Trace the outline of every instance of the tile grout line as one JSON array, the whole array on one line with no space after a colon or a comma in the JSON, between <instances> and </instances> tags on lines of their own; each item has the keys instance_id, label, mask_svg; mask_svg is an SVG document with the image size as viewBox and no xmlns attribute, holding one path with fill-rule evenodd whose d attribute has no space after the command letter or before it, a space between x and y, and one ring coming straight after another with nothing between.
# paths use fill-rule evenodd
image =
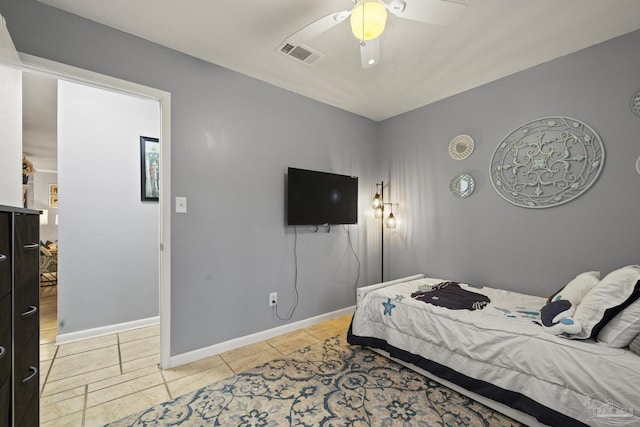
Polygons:
<instances>
[{"instance_id":1,"label":"tile grout line","mask_svg":"<svg viewBox=\"0 0 640 427\"><path fill-rule=\"evenodd\" d=\"M88 384L85 385L84 401L82 415L81 426L85 426L86 415L88 400Z\"/></svg>"},{"instance_id":2,"label":"tile grout line","mask_svg":"<svg viewBox=\"0 0 640 427\"><path fill-rule=\"evenodd\" d=\"M119 365L120 371L120 375L123 375L123 366L121 353L120 334L118 333L116 333L117 344L118 352Z\"/></svg>"},{"instance_id":3,"label":"tile grout line","mask_svg":"<svg viewBox=\"0 0 640 427\"><path fill-rule=\"evenodd\" d=\"M223 362L231 372L235 375L237 375L237 373L235 371L225 359L221 354L218 354L218 355Z\"/></svg>"},{"instance_id":4,"label":"tile grout line","mask_svg":"<svg viewBox=\"0 0 640 427\"><path fill-rule=\"evenodd\" d=\"M168 385L168 383L164 375L163 370L160 370L161 377L163 378L163 381L167 392L169 396L169 400L173 400L174 399L170 389Z\"/></svg>"},{"instance_id":5,"label":"tile grout line","mask_svg":"<svg viewBox=\"0 0 640 427\"><path fill-rule=\"evenodd\" d=\"M269 342L269 340L267 340L263 341L278 353L281 355L279 356L285 356L285 354Z\"/></svg>"},{"instance_id":6,"label":"tile grout line","mask_svg":"<svg viewBox=\"0 0 640 427\"><path fill-rule=\"evenodd\" d=\"M59 348L57 345L53 356L51 360L51 363L48 369L43 382L42 385L40 392L40 398L44 397L43 396L45 387L47 383L48 379L49 376L57 355Z\"/></svg>"}]
</instances>

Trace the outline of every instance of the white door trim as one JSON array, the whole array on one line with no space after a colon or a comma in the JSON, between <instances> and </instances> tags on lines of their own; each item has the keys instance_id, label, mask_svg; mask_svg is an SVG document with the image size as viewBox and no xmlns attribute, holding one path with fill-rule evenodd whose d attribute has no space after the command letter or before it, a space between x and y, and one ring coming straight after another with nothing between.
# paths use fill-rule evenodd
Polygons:
<instances>
[{"instance_id":1,"label":"white door trim","mask_svg":"<svg viewBox=\"0 0 640 427\"><path fill-rule=\"evenodd\" d=\"M162 369L171 368L170 364L171 286L171 191L171 94L168 92L64 64L19 52L22 63L23 69L44 73L60 79L135 96L159 101L160 109L160 118L161 162L160 173L161 191L159 199L160 212L159 249L159 294L160 338L160 365Z\"/></svg>"}]
</instances>

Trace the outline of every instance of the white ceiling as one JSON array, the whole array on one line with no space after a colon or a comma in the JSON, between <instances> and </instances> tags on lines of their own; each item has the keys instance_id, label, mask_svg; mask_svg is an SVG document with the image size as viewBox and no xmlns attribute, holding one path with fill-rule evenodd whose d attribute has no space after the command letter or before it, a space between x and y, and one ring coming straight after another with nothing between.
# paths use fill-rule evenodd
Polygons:
<instances>
[{"instance_id":1,"label":"white ceiling","mask_svg":"<svg viewBox=\"0 0 640 427\"><path fill-rule=\"evenodd\" d=\"M353 37L347 20L305 44L326 56L310 67L276 53L276 48L289 36L310 23L333 12L352 9L351 0L191 0L38 0L50 5L303 95L377 121L388 118L640 28L640 8L638 0L455 0L469 5L463 19L451 26L443 27L399 18L389 14L386 28L380 39L381 64L367 70L361 67L358 41ZM428 0L405 0L408 8L413 3Z\"/></svg>"}]
</instances>

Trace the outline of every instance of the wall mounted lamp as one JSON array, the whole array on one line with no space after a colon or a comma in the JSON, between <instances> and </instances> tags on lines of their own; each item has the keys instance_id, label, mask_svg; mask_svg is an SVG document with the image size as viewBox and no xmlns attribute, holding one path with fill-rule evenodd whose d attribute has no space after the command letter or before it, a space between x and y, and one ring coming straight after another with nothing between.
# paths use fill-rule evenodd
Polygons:
<instances>
[{"instance_id":1,"label":"wall mounted lamp","mask_svg":"<svg viewBox=\"0 0 640 427\"><path fill-rule=\"evenodd\" d=\"M376 193L372 200L372 206L374 210L374 217L381 220L381 282L384 281L384 227L394 229L397 225L397 221L395 216L393 213L393 205L398 205L398 203L386 202L384 200L384 183L382 180L380 183L376 183ZM389 214L385 220L384 218L384 211L387 204L389 207Z\"/></svg>"}]
</instances>

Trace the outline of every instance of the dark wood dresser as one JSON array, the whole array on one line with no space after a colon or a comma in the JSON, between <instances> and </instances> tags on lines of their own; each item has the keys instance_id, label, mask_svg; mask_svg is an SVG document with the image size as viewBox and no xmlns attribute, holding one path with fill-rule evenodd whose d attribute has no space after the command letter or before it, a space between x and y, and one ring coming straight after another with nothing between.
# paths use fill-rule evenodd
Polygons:
<instances>
[{"instance_id":1,"label":"dark wood dresser","mask_svg":"<svg viewBox=\"0 0 640 427\"><path fill-rule=\"evenodd\" d=\"M39 253L39 211L9 207L0 205L0 426L38 426L39 422Z\"/></svg>"}]
</instances>

